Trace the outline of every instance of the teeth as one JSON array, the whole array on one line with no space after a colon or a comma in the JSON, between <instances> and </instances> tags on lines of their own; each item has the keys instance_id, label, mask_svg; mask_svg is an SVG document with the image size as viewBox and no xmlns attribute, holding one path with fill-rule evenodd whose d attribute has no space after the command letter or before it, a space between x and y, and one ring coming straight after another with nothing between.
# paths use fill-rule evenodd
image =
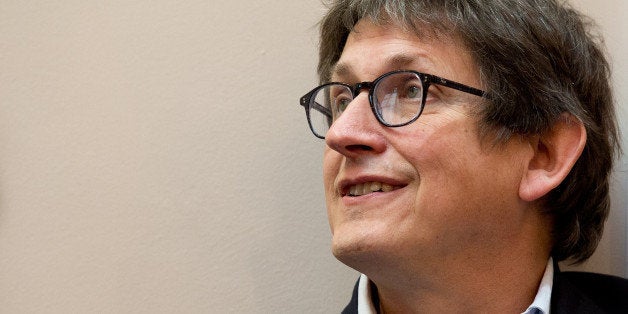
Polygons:
<instances>
[{"instance_id":1,"label":"teeth","mask_svg":"<svg viewBox=\"0 0 628 314\"><path fill-rule=\"evenodd\" d=\"M387 184L383 184L381 188L382 191L385 192L389 192L394 190L393 186Z\"/></svg>"},{"instance_id":2,"label":"teeth","mask_svg":"<svg viewBox=\"0 0 628 314\"><path fill-rule=\"evenodd\" d=\"M350 187L349 195L354 195L352 196L358 195L357 189L358 191L358 186L356 185Z\"/></svg>"},{"instance_id":3,"label":"teeth","mask_svg":"<svg viewBox=\"0 0 628 314\"><path fill-rule=\"evenodd\" d=\"M354 185L349 188L349 196L360 196L368 194L375 192L389 192L394 190L394 187L392 185L386 184L379 182L368 182L366 183Z\"/></svg>"}]
</instances>

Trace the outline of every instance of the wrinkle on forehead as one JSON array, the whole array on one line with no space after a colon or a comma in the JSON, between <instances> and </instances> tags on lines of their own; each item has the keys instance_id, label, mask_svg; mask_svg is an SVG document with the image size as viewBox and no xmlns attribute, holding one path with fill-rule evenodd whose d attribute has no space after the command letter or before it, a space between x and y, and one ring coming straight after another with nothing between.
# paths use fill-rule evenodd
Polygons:
<instances>
[{"instance_id":1,"label":"wrinkle on forehead","mask_svg":"<svg viewBox=\"0 0 628 314\"><path fill-rule=\"evenodd\" d=\"M369 79L373 79L387 72L397 70L412 70L440 76L450 79L456 80L457 75L448 71L452 63L462 63L473 72L478 72L477 65L465 45L459 40L450 36L441 35L436 38L432 36L424 37L406 28L402 28L395 24L387 24L375 23L368 19L362 19L356 24L354 29L348 37L340 57L332 67L330 73L330 79L336 81L342 81L346 83L355 83ZM364 74L364 68L379 68L376 72ZM374 53L377 55L377 60L365 60ZM474 81L461 81L469 86ZM358 44L363 51L355 51ZM441 51L447 51L444 58ZM377 67L373 67L373 62L377 62ZM390 47L383 47L387 45L393 45Z\"/></svg>"},{"instance_id":2,"label":"wrinkle on forehead","mask_svg":"<svg viewBox=\"0 0 628 314\"><path fill-rule=\"evenodd\" d=\"M429 60L429 56L422 51L409 51L407 52L403 52L397 53L387 57L382 64L392 69L409 69L409 66L417 63L418 60ZM332 77L348 77L352 76L355 72L352 65L342 61L337 62L332 69Z\"/></svg>"},{"instance_id":3,"label":"wrinkle on forehead","mask_svg":"<svg viewBox=\"0 0 628 314\"><path fill-rule=\"evenodd\" d=\"M375 25L385 32L392 29L400 30L409 39L418 39L422 42L428 44L448 45L453 48L457 48L463 51L467 51L466 47L454 32L445 30L441 27L435 26L425 23L415 23L411 25L401 22L380 18L376 19L369 17L365 17L358 21L352 28L344 44L343 51L352 40L358 39L362 39L366 36L375 37L383 35L383 33L373 35L370 31L373 29L369 26ZM387 58L384 63L388 65L392 68L403 69L409 65L417 62L418 59L430 60L430 55L427 51L414 49L409 49L406 51L401 51ZM355 72L351 65L342 61L342 52L340 58L331 66L330 77L337 76L350 76Z\"/></svg>"}]
</instances>

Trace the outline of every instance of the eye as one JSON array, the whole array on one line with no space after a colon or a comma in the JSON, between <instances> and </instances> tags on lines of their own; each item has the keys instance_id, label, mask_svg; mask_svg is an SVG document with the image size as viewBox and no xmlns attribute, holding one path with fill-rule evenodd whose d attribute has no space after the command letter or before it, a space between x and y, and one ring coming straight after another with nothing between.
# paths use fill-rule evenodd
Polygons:
<instances>
[{"instance_id":1,"label":"eye","mask_svg":"<svg viewBox=\"0 0 628 314\"><path fill-rule=\"evenodd\" d=\"M408 98L414 98L421 97L420 92L421 92L421 88L417 86L413 85L415 86L409 86L406 90L406 95L404 95Z\"/></svg>"},{"instance_id":2,"label":"eye","mask_svg":"<svg viewBox=\"0 0 628 314\"><path fill-rule=\"evenodd\" d=\"M336 97L335 100L335 104L336 110L339 114L340 113L344 112L347 107L352 100L350 97L348 97L341 95L340 97Z\"/></svg>"},{"instance_id":3,"label":"eye","mask_svg":"<svg viewBox=\"0 0 628 314\"><path fill-rule=\"evenodd\" d=\"M329 86L327 103L328 103L333 115L334 120L343 112L344 112L349 104L353 100L353 96L351 90L346 86L339 84Z\"/></svg>"}]
</instances>

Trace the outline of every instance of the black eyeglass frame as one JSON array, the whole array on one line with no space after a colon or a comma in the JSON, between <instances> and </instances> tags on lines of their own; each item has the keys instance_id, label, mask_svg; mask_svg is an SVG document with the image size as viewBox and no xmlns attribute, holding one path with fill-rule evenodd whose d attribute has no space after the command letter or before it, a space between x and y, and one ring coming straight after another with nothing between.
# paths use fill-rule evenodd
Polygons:
<instances>
[{"instance_id":1,"label":"black eyeglass frame","mask_svg":"<svg viewBox=\"0 0 628 314\"><path fill-rule=\"evenodd\" d=\"M340 82L332 82L321 85L313 89L300 98L300 105L304 107L310 129L315 136L324 140L325 137L317 134L312 125L310 114L310 109L316 110L328 117L330 127L333 122L332 112L327 108L315 102L315 95L322 89L331 85L340 85L345 86L351 90L354 100L363 89L367 89L369 93L368 96L370 107L378 122L387 127L399 127L407 125L417 120L422 114L430 85L435 84L447 87L484 98L489 98L489 96L485 91L460 83L434 75L411 70L396 70L384 74L370 82L362 82L352 85ZM423 86L423 91L420 108L416 116L406 122L398 124L391 124L384 121L379 111L374 104L374 92L375 88L379 82L389 76L400 73L409 73L417 75L422 82Z\"/></svg>"}]
</instances>

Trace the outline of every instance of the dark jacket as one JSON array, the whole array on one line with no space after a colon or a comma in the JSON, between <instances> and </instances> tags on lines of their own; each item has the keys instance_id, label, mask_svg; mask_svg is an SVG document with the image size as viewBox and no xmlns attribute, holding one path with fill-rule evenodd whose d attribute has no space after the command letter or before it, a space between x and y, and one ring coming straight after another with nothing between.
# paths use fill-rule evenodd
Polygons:
<instances>
[{"instance_id":1,"label":"dark jacket","mask_svg":"<svg viewBox=\"0 0 628 314\"><path fill-rule=\"evenodd\" d=\"M599 274L580 272L561 272L555 263L550 310L551 314L586 314L609 313L619 313L624 314L628 313L628 280L623 278L612 276ZM356 283L350 303L346 307L341 314L357 314L358 302L357 298L358 284ZM377 309L379 301L374 292L374 302Z\"/></svg>"}]
</instances>

